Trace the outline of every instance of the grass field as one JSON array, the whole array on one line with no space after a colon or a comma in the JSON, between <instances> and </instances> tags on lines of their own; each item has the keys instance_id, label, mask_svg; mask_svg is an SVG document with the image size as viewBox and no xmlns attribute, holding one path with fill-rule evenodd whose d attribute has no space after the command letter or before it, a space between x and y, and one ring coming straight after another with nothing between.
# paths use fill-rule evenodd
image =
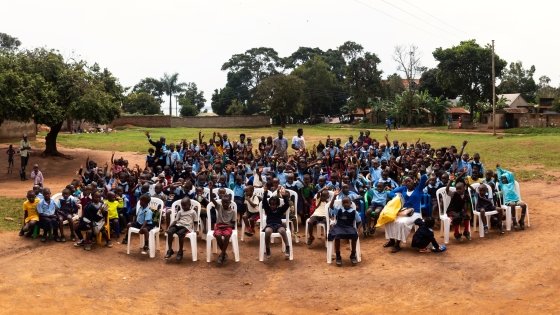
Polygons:
<instances>
[{"instance_id":1,"label":"grass field","mask_svg":"<svg viewBox=\"0 0 560 315\"><path fill-rule=\"evenodd\" d=\"M8 198L0 196L0 230L20 230L23 216L22 205L26 198ZM12 218L14 221L7 221L6 218Z\"/></svg>"}]
</instances>

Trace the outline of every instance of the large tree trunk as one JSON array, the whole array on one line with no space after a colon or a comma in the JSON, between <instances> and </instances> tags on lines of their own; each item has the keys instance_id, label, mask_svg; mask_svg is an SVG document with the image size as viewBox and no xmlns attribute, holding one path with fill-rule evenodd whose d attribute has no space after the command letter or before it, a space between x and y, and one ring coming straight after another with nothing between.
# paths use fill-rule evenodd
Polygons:
<instances>
[{"instance_id":1,"label":"large tree trunk","mask_svg":"<svg viewBox=\"0 0 560 315\"><path fill-rule=\"evenodd\" d=\"M284 128L286 127L286 118L282 113L280 116L279 114L281 125L281 127Z\"/></svg>"},{"instance_id":2,"label":"large tree trunk","mask_svg":"<svg viewBox=\"0 0 560 315\"><path fill-rule=\"evenodd\" d=\"M50 130L49 132L45 138L46 147L44 152L43 152L41 156L43 157L48 156L64 156L62 153L58 152L57 147L56 141L58 134L62 128L63 122L61 122L55 125L51 126L50 125Z\"/></svg>"}]
</instances>

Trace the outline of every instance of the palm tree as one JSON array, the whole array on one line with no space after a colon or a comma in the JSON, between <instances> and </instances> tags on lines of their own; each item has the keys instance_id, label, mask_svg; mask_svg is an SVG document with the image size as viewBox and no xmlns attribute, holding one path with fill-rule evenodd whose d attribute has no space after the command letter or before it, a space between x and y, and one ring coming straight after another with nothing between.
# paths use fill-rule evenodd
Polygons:
<instances>
[{"instance_id":1,"label":"palm tree","mask_svg":"<svg viewBox=\"0 0 560 315\"><path fill-rule=\"evenodd\" d=\"M172 116L172 95L178 93L185 91L187 84L178 82L178 72L171 75L164 73L164 76L159 80L163 85L163 89L165 94L169 96L169 115Z\"/></svg>"}]
</instances>

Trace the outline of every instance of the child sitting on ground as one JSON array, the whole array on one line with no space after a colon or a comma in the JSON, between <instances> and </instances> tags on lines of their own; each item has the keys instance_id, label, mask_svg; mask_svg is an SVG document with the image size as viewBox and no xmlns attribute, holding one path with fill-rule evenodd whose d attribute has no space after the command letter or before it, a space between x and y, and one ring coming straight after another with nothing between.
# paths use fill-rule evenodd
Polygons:
<instances>
[{"instance_id":1,"label":"child sitting on ground","mask_svg":"<svg viewBox=\"0 0 560 315\"><path fill-rule=\"evenodd\" d=\"M32 189L27 192L27 200L23 203L24 219L24 225L19 233L19 236L23 236L25 232L27 232L26 236L29 237L32 235L34 227L39 221L39 216L37 210L37 205L41 199L35 197L35 193Z\"/></svg>"},{"instance_id":2,"label":"child sitting on ground","mask_svg":"<svg viewBox=\"0 0 560 315\"><path fill-rule=\"evenodd\" d=\"M502 222L503 214L503 209L495 207L493 202L492 197L489 193L486 184L481 184L478 189L478 200L476 206L476 211L480 212L480 216L483 223L484 233L487 234L489 233L488 224L486 216L486 211L498 211L498 216L497 225L501 232L501 234L505 234Z\"/></svg>"},{"instance_id":3,"label":"child sitting on ground","mask_svg":"<svg viewBox=\"0 0 560 315\"><path fill-rule=\"evenodd\" d=\"M183 256L183 245L186 234L191 233L198 233L197 229L198 221L197 212L193 209L191 209L191 199L185 196L181 201L181 208L177 212L174 220L166 231L168 236L168 250L164 258L168 260L174 253L172 246L175 233L179 240L179 250L177 254L176 260L180 261Z\"/></svg>"},{"instance_id":4,"label":"child sitting on ground","mask_svg":"<svg viewBox=\"0 0 560 315\"><path fill-rule=\"evenodd\" d=\"M247 228L247 232L244 234L248 236L253 236L255 232L254 228L255 222L259 217L259 207L258 207L260 200L258 196L254 194L254 187L250 185L245 188L245 204L247 208L247 212L243 215L243 219Z\"/></svg>"},{"instance_id":5,"label":"child sitting on ground","mask_svg":"<svg viewBox=\"0 0 560 315\"><path fill-rule=\"evenodd\" d=\"M44 199L40 201L37 205L37 210L39 217L39 225L42 230L43 228L43 234L41 237L41 242L46 242L48 233L51 229L55 237L55 241L59 242L61 241L58 235L58 224L56 216L56 207L55 203L51 198L51 192L49 188L44 188L43 193Z\"/></svg>"},{"instance_id":6,"label":"child sitting on ground","mask_svg":"<svg viewBox=\"0 0 560 315\"><path fill-rule=\"evenodd\" d=\"M505 205L511 207L511 213L513 225L514 229L518 230L518 222L519 224L519 228L524 231L525 228L524 223L524 219L526 214L527 208L527 204L522 201L519 196L515 190L515 181L513 173L507 171L500 168L499 164L497 164L497 171L498 177L501 181L499 186L503 194L504 202ZM521 207L521 217L519 222L516 221L516 212L515 207L517 206Z\"/></svg>"},{"instance_id":7,"label":"child sitting on ground","mask_svg":"<svg viewBox=\"0 0 560 315\"><path fill-rule=\"evenodd\" d=\"M216 238L217 244L221 251L217 262L220 266L223 262L229 260L226 252L232 232L234 226L236 222L237 213L230 206L232 201L229 194L225 194L221 199L221 203L215 200L215 196L213 192L213 182L208 182L208 187L210 190L210 200L213 204L216 212L216 224L214 230L214 237Z\"/></svg>"},{"instance_id":8,"label":"child sitting on ground","mask_svg":"<svg viewBox=\"0 0 560 315\"><path fill-rule=\"evenodd\" d=\"M335 198L331 199L330 208L331 208L330 215L336 218L336 222L329 231L328 236L328 241L335 241L336 265L341 267L342 261L340 251L340 239L347 239L351 240L351 253L350 258L352 265L356 265L358 261L356 255L356 248L358 237L358 230L362 221L357 210L351 209L352 202L349 197L342 198L342 207L334 207L334 202L340 191L335 191ZM356 222L356 227L354 226L354 222Z\"/></svg>"},{"instance_id":9,"label":"child sitting on ground","mask_svg":"<svg viewBox=\"0 0 560 315\"><path fill-rule=\"evenodd\" d=\"M136 221L128 223L127 228L131 228L131 227L139 229L139 234L143 234L144 236L145 243L142 250L142 254L148 254L149 250L149 231L153 228L153 224L152 219L153 213L149 206L151 200L150 196L146 194L142 194L139 199L140 205L136 213ZM128 235L127 233L121 244L128 244Z\"/></svg>"},{"instance_id":10,"label":"child sitting on ground","mask_svg":"<svg viewBox=\"0 0 560 315\"><path fill-rule=\"evenodd\" d=\"M105 223L104 219L107 217L107 206L101 200L101 192L95 191L92 195L92 201L84 208L82 217L76 222L74 227L77 236L80 241L73 246L84 246L84 250L89 251L91 250L91 240L100 232L107 240L106 246L110 248L113 246L107 231L104 227ZM81 232L86 232L85 241Z\"/></svg>"},{"instance_id":11,"label":"child sitting on ground","mask_svg":"<svg viewBox=\"0 0 560 315\"><path fill-rule=\"evenodd\" d=\"M59 199L56 204L57 208L57 218L61 235L60 240L64 243L66 240L64 234L64 221L67 220L70 229L71 237L71 241L76 241L74 230L73 217L76 212L77 214L77 205L74 198L70 196L71 193L69 189L64 189L62 192L62 198Z\"/></svg>"},{"instance_id":12,"label":"child sitting on ground","mask_svg":"<svg viewBox=\"0 0 560 315\"><path fill-rule=\"evenodd\" d=\"M411 246L417 248L422 253L426 253L431 251L440 252L445 250L447 248L443 245L439 245L434 237L433 228L436 220L432 217L427 217L423 222L421 218L417 218L414 223L414 224L419 226L413 237ZM428 248L431 242L432 248Z\"/></svg>"},{"instance_id":13,"label":"child sitting on ground","mask_svg":"<svg viewBox=\"0 0 560 315\"><path fill-rule=\"evenodd\" d=\"M269 201L268 196L269 192L266 186L264 186L263 203L262 205L263 211L266 215L266 225L263 230L265 233L265 237L266 255L267 259L271 258L270 245L270 237L272 233L279 233L282 237L285 245L286 243L285 252L285 256L290 258L290 248L285 228L282 224L282 218L285 218L285 213L290 209L289 200L289 194L281 185L275 194L277 196L272 196ZM280 206L280 196L283 197L284 204Z\"/></svg>"}]
</instances>

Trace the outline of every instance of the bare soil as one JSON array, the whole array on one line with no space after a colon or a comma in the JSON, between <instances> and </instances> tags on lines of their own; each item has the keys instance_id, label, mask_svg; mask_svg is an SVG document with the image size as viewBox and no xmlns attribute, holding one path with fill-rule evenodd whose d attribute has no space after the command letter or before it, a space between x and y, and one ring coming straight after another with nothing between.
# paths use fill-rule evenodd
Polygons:
<instances>
[{"instance_id":1,"label":"bare soil","mask_svg":"<svg viewBox=\"0 0 560 315\"><path fill-rule=\"evenodd\" d=\"M320 238L312 245L294 244L294 261L284 260L278 240L272 247L272 259L258 262L258 235L240 242L241 261L233 262L233 253L223 267L216 264L217 255L212 254L212 263L206 263L206 242L198 238L198 262L191 262L190 243L186 242L184 259L179 264L174 258L167 262L163 258L165 246L162 234L161 249L154 259L140 254L137 237L133 237L131 255L126 255L126 246L116 244L112 249L96 244L89 253L69 242L63 243L18 237L16 232L0 232L0 278L1 314L50 314L68 312L83 314L126 313L151 314L185 313L204 314L221 312L235 314L294 314L455 313L524 314L528 313L551 314L560 313L560 241L549 217L543 217L544 212L555 212L560 202L560 194L543 181L521 183L523 199L530 205L531 227L523 231L510 231L501 236L495 227L482 239L473 231L473 241L456 242L452 237L447 252L420 254L406 243L400 253L392 254L381 245L385 242L383 226L374 237L361 238L362 262L352 267L349 261L349 245L343 241L343 267L326 264L326 250ZM57 193L73 178L72 173L84 162L87 155L102 164L110 159L110 152L62 149L63 153L75 156L74 160L54 158L44 159L33 156L30 163L40 163L48 185ZM0 181L0 195L22 198L31 185L29 181L22 185L17 174ZM143 156L132 153L122 153L134 164L143 160Z\"/></svg>"}]
</instances>

